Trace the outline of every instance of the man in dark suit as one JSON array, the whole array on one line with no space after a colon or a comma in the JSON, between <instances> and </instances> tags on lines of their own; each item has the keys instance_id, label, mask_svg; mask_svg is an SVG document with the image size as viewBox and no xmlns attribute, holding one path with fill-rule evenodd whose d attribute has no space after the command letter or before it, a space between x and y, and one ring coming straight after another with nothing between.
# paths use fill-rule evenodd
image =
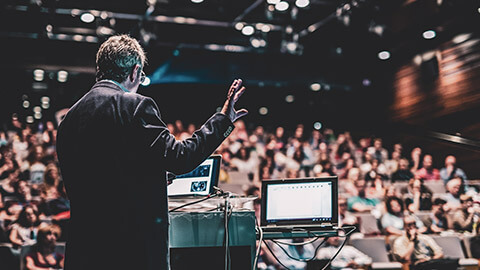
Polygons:
<instances>
[{"instance_id":1,"label":"man in dark suit","mask_svg":"<svg viewBox=\"0 0 480 270\"><path fill-rule=\"evenodd\" d=\"M230 88L221 112L214 114L192 137L178 142L161 119L156 103L150 98L135 93L145 76L142 70L145 63L145 52L136 40L126 35L112 36L101 45L97 54L97 83L69 111L59 126L57 140L57 153L71 208L71 212L66 249L65 270L80 269L168 269L168 215L166 170L176 174L185 173L195 168L216 149L234 128L233 122L247 113L244 109L236 111L234 105L245 89L240 79L234 80Z\"/></svg>"}]
</instances>

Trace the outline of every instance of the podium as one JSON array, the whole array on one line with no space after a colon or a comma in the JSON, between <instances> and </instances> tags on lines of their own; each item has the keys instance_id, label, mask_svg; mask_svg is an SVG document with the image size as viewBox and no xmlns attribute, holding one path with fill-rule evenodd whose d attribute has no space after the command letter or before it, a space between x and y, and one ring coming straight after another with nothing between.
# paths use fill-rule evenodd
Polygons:
<instances>
[{"instance_id":1,"label":"podium","mask_svg":"<svg viewBox=\"0 0 480 270\"><path fill-rule=\"evenodd\" d=\"M225 248L224 244L225 232L225 225L224 212L218 211L211 212L174 212L170 213L170 225L169 229L170 245L170 264L172 270L197 269L224 270L225 266ZM252 269L256 250L255 215L253 211L233 211L229 219L228 226L231 270L239 270Z\"/></svg>"}]
</instances>

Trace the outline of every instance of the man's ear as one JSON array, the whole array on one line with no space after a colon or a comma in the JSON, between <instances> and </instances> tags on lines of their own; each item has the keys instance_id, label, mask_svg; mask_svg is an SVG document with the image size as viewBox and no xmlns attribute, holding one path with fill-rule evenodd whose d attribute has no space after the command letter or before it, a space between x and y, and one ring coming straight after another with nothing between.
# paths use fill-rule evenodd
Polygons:
<instances>
[{"instance_id":1,"label":"man's ear","mask_svg":"<svg viewBox=\"0 0 480 270\"><path fill-rule=\"evenodd\" d=\"M130 78L131 82L134 82L136 77L137 77L138 72L139 74L140 67L139 65L135 65L129 77L129 80Z\"/></svg>"}]
</instances>

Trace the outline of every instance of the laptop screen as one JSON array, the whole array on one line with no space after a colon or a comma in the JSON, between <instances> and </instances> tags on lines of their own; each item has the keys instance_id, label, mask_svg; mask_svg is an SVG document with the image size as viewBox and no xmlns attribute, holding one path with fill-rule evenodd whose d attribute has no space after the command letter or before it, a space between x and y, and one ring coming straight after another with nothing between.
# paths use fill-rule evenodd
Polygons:
<instances>
[{"instance_id":1,"label":"laptop screen","mask_svg":"<svg viewBox=\"0 0 480 270\"><path fill-rule=\"evenodd\" d=\"M188 196L206 196L213 191L213 186L217 186L218 181L221 159L221 155L213 155L209 157L193 170L188 173L176 176L172 183L167 188L167 193L169 197Z\"/></svg>"},{"instance_id":2,"label":"laptop screen","mask_svg":"<svg viewBox=\"0 0 480 270\"><path fill-rule=\"evenodd\" d=\"M262 195L261 226L278 225L297 225L301 227L302 225L329 224L335 225L338 224L338 179L336 175L331 177L307 178L275 180L264 180L262 183Z\"/></svg>"}]
</instances>

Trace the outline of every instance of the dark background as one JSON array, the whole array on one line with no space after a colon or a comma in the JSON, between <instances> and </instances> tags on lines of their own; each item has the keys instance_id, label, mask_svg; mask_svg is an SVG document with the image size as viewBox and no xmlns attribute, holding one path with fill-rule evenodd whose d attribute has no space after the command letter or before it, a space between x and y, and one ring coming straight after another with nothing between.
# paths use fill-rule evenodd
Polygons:
<instances>
[{"instance_id":1,"label":"dark background","mask_svg":"<svg viewBox=\"0 0 480 270\"><path fill-rule=\"evenodd\" d=\"M23 121L40 102L42 95L50 98L50 108L42 111L42 118L35 123L53 119L56 111L70 106L89 90L95 79L95 54L101 42L111 34L127 33L139 39L147 52L149 62L145 69L152 82L138 91L155 99L166 122L182 121L199 125L222 105L228 86L234 78L242 78L248 90L237 105L251 111L244 119L249 128L261 125L270 130L280 125L293 129L300 122L309 130L316 121L337 132L351 131L355 139L364 136L381 136L390 150L393 143L403 142L406 153L417 145L434 155L434 166L441 167L446 154L456 154L459 164L472 180L480 177L478 166L480 129L477 118L480 107L480 56L479 29L480 17L478 1L425 0L393 1L361 1L311 0L309 8L291 8L285 12L270 12L267 1L230 1L212 0L197 4L184 0L153 0L150 10L146 1L110 0L80 1L64 0L8 1L0 3L0 39L2 51L0 66L1 93L0 102L0 124L7 129L13 112ZM236 22L253 25L260 23L271 25L273 30L267 33L255 32L256 37L265 39L266 47L254 48L248 38L235 29ZM95 21L89 24L80 21L81 12L90 10L97 11ZM33 80L34 69L46 70L46 78L39 82ZM295 40L301 48L290 52L281 44ZM59 83L56 77L59 70L68 70L68 81ZM379 60L377 53L386 49L392 54L389 60ZM430 29L436 31L436 37L428 41L421 34ZM311 91L310 85L315 82L322 84L321 91ZM259 114L260 107L268 107L268 115ZM32 104L26 109L21 106L26 98ZM294 101L290 103L285 101L286 95L293 95ZM101 32L101 26L111 30L106 34ZM372 30L383 28L381 36ZM313 26L317 29L311 32L306 29ZM178 16L191 19L178 20Z\"/></svg>"}]
</instances>

